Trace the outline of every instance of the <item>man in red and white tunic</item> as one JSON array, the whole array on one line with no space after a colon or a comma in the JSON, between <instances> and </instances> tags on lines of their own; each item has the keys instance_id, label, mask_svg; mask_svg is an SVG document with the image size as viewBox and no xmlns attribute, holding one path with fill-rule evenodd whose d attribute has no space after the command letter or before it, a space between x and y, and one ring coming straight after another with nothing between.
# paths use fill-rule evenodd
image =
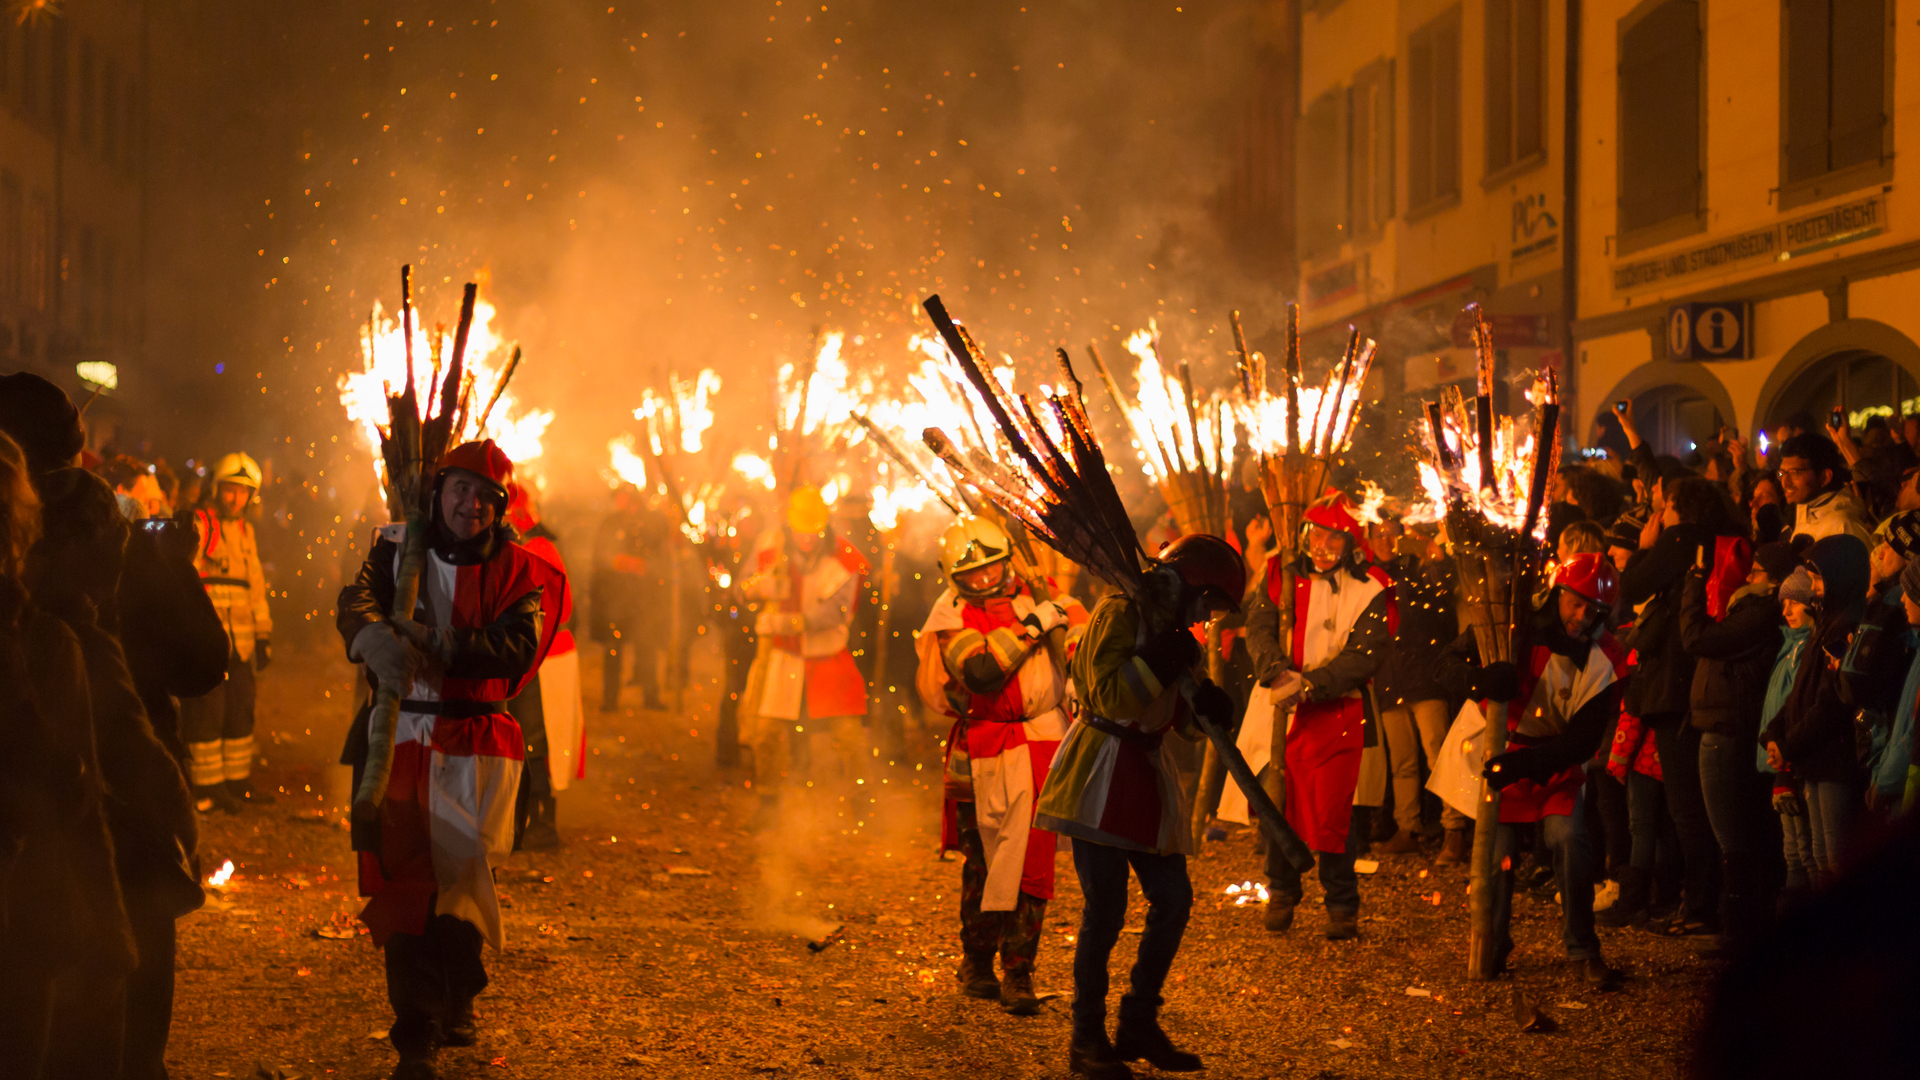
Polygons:
<instances>
[{"instance_id":1,"label":"man in red and white tunic","mask_svg":"<svg viewBox=\"0 0 1920 1080\"><path fill-rule=\"evenodd\" d=\"M941 566L949 582L916 638L918 692L930 712L951 718L945 767L941 850L963 853L960 917L963 958L957 976L968 996L997 1000L1014 1015L1034 1015L1040 1008L1031 980L1047 904L1054 892L1055 834L1032 828L1034 806L1069 720L1064 708L1067 682L1066 663L1088 618L1084 608L1071 598L1055 599L1052 582L1023 580L1013 569L1009 534L992 520L967 515L947 529L941 540ZM1005 982L994 977L994 954L999 954Z\"/></svg>"},{"instance_id":2,"label":"man in red and white tunic","mask_svg":"<svg viewBox=\"0 0 1920 1080\"><path fill-rule=\"evenodd\" d=\"M1626 652L1603 628L1620 595L1617 572L1603 554L1575 554L1554 576L1552 591L1530 626L1531 645L1524 668L1506 661L1482 666L1474 634L1466 633L1444 653L1439 677L1449 693L1461 698L1507 701L1508 750L1484 764L1484 779L1502 794L1494 862L1501 867L1494 886L1495 933L1500 943L1495 971L1502 969L1513 946L1510 930L1514 856L1520 827L1538 824L1551 856L1561 898L1563 947L1591 985L1609 989L1619 977L1602 959L1592 903L1594 859L1583 825L1585 766L1598 750L1612 721L1619 716ZM1486 722L1464 708L1447 740L1452 753L1483 730Z\"/></svg>"},{"instance_id":3,"label":"man in red and white tunic","mask_svg":"<svg viewBox=\"0 0 1920 1080\"><path fill-rule=\"evenodd\" d=\"M381 807L379 850L360 853L360 887L369 902L360 916L385 954L389 999L396 1013L389 1037L400 1055L395 1080L421 1080L435 1076L433 1055L438 1046L474 1043L472 1000L487 984L481 944L503 945L502 923L490 871L509 854L523 753L522 733L505 704L526 685L546 655L569 599L567 580L557 567L512 541L502 518L512 480L512 462L490 441L456 446L440 463L430 502L429 546L413 618L389 619L405 525L383 527L355 581L341 591L337 623L351 659L365 664L372 686L395 680L406 686L397 725L391 781ZM342 763L354 766L356 786L368 754L368 708L363 707L349 734Z\"/></svg>"},{"instance_id":4,"label":"man in red and white tunic","mask_svg":"<svg viewBox=\"0 0 1920 1080\"><path fill-rule=\"evenodd\" d=\"M860 778L865 766L864 718L868 708L867 687L850 650L852 619L870 567L866 557L832 529L827 505L817 487L799 487L790 498L784 526L762 533L747 561L752 569L742 586L743 594L762 603L756 618L758 647L741 710L743 731L754 753L754 785L769 808L787 771L792 734L812 735L823 729L830 735L844 780Z\"/></svg>"},{"instance_id":5,"label":"man in red and white tunic","mask_svg":"<svg viewBox=\"0 0 1920 1080\"><path fill-rule=\"evenodd\" d=\"M1305 510L1300 558L1285 566L1278 554L1268 562L1263 587L1255 590L1246 615L1248 643L1257 681L1237 745L1256 771L1271 760L1276 732L1283 733L1284 812L1291 826L1316 853L1327 918L1325 938L1341 941L1358 935L1359 888L1353 862L1366 844L1353 808L1365 753L1379 743L1369 683L1398 624L1391 578L1367 559L1366 533L1345 496L1331 492ZM1270 844L1265 862L1271 892L1263 923L1275 933L1289 928L1302 892L1300 873ZM1221 817L1244 813L1243 796L1234 801L1223 798ZM1290 608L1293 620L1288 634L1282 614Z\"/></svg>"},{"instance_id":6,"label":"man in red and white tunic","mask_svg":"<svg viewBox=\"0 0 1920 1080\"><path fill-rule=\"evenodd\" d=\"M571 630L571 601L558 613L552 645L532 681L509 704L509 712L522 727L526 750L516 827L517 849L548 850L561 845L557 827L557 794L585 773L585 734L577 646ZM563 575L567 572L556 535L541 519L532 493L521 483L512 484L506 517L521 545L553 565Z\"/></svg>"}]
</instances>

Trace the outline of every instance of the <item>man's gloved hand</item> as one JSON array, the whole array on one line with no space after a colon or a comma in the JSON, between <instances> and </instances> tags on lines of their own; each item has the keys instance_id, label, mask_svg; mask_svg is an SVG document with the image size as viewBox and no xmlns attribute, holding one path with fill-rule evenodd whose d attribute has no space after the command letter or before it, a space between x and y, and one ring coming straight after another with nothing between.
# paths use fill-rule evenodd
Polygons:
<instances>
[{"instance_id":1,"label":"man's gloved hand","mask_svg":"<svg viewBox=\"0 0 1920 1080\"><path fill-rule=\"evenodd\" d=\"M420 665L419 655L412 645L398 634L392 624L384 622L367 625L355 636L349 657L364 663L382 684L407 688Z\"/></svg>"},{"instance_id":2,"label":"man's gloved hand","mask_svg":"<svg viewBox=\"0 0 1920 1080\"><path fill-rule=\"evenodd\" d=\"M1135 654L1146 663L1163 685L1171 685L1182 672L1189 669L1203 657L1203 648L1187 627L1177 627L1149 639Z\"/></svg>"},{"instance_id":3,"label":"man's gloved hand","mask_svg":"<svg viewBox=\"0 0 1920 1080\"><path fill-rule=\"evenodd\" d=\"M1033 611L1020 621L1029 629L1029 635L1036 638L1044 636L1056 628L1068 626L1068 614L1066 608L1058 602L1047 601L1036 604Z\"/></svg>"},{"instance_id":4,"label":"man's gloved hand","mask_svg":"<svg viewBox=\"0 0 1920 1080\"><path fill-rule=\"evenodd\" d=\"M1791 789L1781 788L1774 791L1772 801L1773 809L1782 816L1799 817L1806 817L1806 807L1800 795Z\"/></svg>"},{"instance_id":5,"label":"man's gloved hand","mask_svg":"<svg viewBox=\"0 0 1920 1080\"><path fill-rule=\"evenodd\" d=\"M272 656L270 640L267 636L256 636L254 644L254 667L256 672L264 672L272 664Z\"/></svg>"},{"instance_id":6,"label":"man's gloved hand","mask_svg":"<svg viewBox=\"0 0 1920 1080\"><path fill-rule=\"evenodd\" d=\"M1526 748L1503 753L1489 760L1482 775L1495 790L1503 790L1508 786L1520 780L1531 780L1537 783L1543 783L1551 778L1556 771L1537 748Z\"/></svg>"},{"instance_id":7,"label":"man's gloved hand","mask_svg":"<svg viewBox=\"0 0 1920 1080\"><path fill-rule=\"evenodd\" d=\"M1209 727L1222 731L1231 730L1235 704L1231 695L1216 683L1204 679L1198 681L1191 701L1194 712L1207 721Z\"/></svg>"},{"instance_id":8,"label":"man's gloved hand","mask_svg":"<svg viewBox=\"0 0 1920 1080\"><path fill-rule=\"evenodd\" d=\"M1472 691L1475 698L1495 702L1511 702L1519 693L1519 678L1516 666L1512 662L1501 661L1481 667L1474 677Z\"/></svg>"}]
</instances>

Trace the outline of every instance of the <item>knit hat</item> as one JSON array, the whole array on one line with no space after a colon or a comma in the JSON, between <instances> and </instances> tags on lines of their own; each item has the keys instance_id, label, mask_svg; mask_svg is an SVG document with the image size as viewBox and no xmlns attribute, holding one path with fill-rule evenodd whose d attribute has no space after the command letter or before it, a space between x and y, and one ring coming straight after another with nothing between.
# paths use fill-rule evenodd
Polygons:
<instances>
[{"instance_id":1,"label":"knit hat","mask_svg":"<svg viewBox=\"0 0 1920 1080\"><path fill-rule=\"evenodd\" d=\"M1779 587L1778 596L1783 601L1794 601L1807 606L1813 602L1813 584L1811 576L1804 566L1796 566Z\"/></svg>"},{"instance_id":2,"label":"knit hat","mask_svg":"<svg viewBox=\"0 0 1920 1080\"><path fill-rule=\"evenodd\" d=\"M1609 548L1621 548L1631 551L1638 550L1640 545L1640 534L1645 525L1645 521L1635 521L1631 514L1622 514L1613 524L1608 534L1607 543Z\"/></svg>"},{"instance_id":3,"label":"knit hat","mask_svg":"<svg viewBox=\"0 0 1920 1080\"><path fill-rule=\"evenodd\" d=\"M27 457L30 470L37 475L69 464L85 445L85 436L78 410L64 391L41 376L28 372L16 372L0 377L0 428L18 442Z\"/></svg>"},{"instance_id":4,"label":"knit hat","mask_svg":"<svg viewBox=\"0 0 1920 1080\"><path fill-rule=\"evenodd\" d=\"M1789 546L1778 541L1758 545L1754 550L1753 561L1776 583L1784 582L1799 563Z\"/></svg>"},{"instance_id":5,"label":"knit hat","mask_svg":"<svg viewBox=\"0 0 1920 1080\"><path fill-rule=\"evenodd\" d=\"M1912 559L1920 550L1920 510L1907 510L1889 517L1880 527L1881 537L1901 558Z\"/></svg>"}]
</instances>

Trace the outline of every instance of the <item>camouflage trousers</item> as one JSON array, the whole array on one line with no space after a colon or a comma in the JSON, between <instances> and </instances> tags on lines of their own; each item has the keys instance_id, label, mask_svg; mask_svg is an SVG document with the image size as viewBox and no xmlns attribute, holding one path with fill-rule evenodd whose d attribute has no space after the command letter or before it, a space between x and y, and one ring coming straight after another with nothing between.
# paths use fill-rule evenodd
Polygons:
<instances>
[{"instance_id":1,"label":"camouflage trousers","mask_svg":"<svg viewBox=\"0 0 1920 1080\"><path fill-rule=\"evenodd\" d=\"M1048 902L1021 891L1013 911L981 911L988 870L983 841L977 826L975 803L961 801L957 806L960 847L963 856L960 915L963 952L989 964L996 951L1000 955L1002 971L1007 974L1032 974Z\"/></svg>"}]
</instances>

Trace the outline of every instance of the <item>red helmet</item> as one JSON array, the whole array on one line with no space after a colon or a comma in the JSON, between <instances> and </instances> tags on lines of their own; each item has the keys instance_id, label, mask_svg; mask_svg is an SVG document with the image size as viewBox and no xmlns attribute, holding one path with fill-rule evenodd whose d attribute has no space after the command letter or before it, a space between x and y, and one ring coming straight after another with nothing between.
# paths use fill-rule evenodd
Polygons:
<instances>
[{"instance_id":1,"label":"red helmet","mask_svg":"<svg viewBox=\"0 0 1920 1080\"><path fill-rule=\"evenodd\" d=\"M508 502L504 516L512 527L523 535L529 532L540 520L528 489L516 482L509 485Z\"/></svg>"},{"instance_id":2,"label":"red helmet","mask_svg":"<svg viewBox=\"0 0 1920 1080\"><path fill-rule=\"evenodd\" d=\"M1304 513L1304 519L1306 523L1349 535L1354 541L1356 551L1365 551L1368 540L1365 528L1354 513L1351 502L1341 492L1331 490L1308 506Z\"/></svg>"},{"instance_id":3,"label":"red helmet","mask_svg":"<svg viewBox=\"0 0 1920 1080\"><path fill-rule=\"evenodd\" d=\"M436 469L436 480L452 469L460 469L478 476L492 484L504 508L513 484L513 464L491 439L480 441L472 441L461 444L448 451L440 460Z\"/></svg>"},{"instance_id":4,"label":"red helmet","mask_svg":"<svg viewBox=\"0 0 1920 1080\"><path fill-rule=\"evenodd\" d=\"M1176 571L1187 587L1199 590L1215 590L1237 612L1240 608L1240 601L1246 589L1247 570L1243 556L1225 540L1209 534L1190 534L1179 538L1164 547L1157 558L1159 563Z\"/></svg>"},{"instance_id":5,"label":"red helmet","mask_svg":"<svg viewBox=\"0 0 1920 1080\"><path fill-rule=\"evenodd\" d=\"M1611 610L1619 599L1619 581L1617 572L1611 561L1602 553L1581 553L1573 556L1555 572L1552 584L1557 587L1564 588L1593 604Z\"/></svg>"}]
</instances>

